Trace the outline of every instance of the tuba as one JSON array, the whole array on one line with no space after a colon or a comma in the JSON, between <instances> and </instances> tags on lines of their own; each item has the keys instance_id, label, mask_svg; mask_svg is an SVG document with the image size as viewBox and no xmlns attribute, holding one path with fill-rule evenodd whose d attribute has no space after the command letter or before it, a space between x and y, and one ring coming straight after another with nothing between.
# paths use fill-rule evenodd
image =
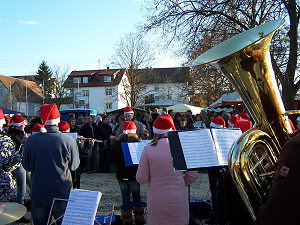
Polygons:
<instances>
[{"instance_id":1,"label":"tuba","mask_svg":"<svg viewBox=\"0 0 300 225\"><path fill-rule=\"evenodd\" d=\"M275 172L275 165L278 159L281 150L286 141L291 138L292 130L287 117L288 112L285 111L272 67L269 47L273 35L285 22L281 19L266 23L237 35L225 41L201 55L193 61L191 66L195 66L205 64L209 64L215 67L223 73L231 82L241 97L255 122L254 128L247 131L238 138L231 148L228 158L228 164L232 177L243 200L250 214L254 221L261 205L266 202L270 189L272 185Z\"/></svg>"}]
</instances>

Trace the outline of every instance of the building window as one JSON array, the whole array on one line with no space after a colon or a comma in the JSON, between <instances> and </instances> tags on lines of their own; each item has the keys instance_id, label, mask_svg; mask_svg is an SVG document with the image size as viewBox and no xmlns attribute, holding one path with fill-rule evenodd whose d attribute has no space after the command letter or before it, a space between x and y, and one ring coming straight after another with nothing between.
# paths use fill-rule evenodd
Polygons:
<instances>
[{"instance_id":1,"label":"building window","mask_svg":"<svg viewBox=\"0 0 300 225\"><path fill-rule=\"evenodd\" d=\"M112 95L112 88L106 88L105 91L106 95Z\"/></svg>"},{"instance_id":2,"label":"building window","mask_svg":"<svg viewBox=\"0 0 300 225\"><path fill-rule=\"evenodd\" d=\"M111 76L104 76L104 82L111 82Z\"/></svg>"},{"instance_id":3,"label":"building window","mask_svg":"<svg viewBox=\"0 0 300 225\"><path fill-rule=\"evenodd\" d=\"M105 108L108 109L112 109L112 102L109 102L105 103Z\"/></svg>"},{"instance_id":4,"label":"building window","mask_svg":"<svg viewBox=\"0 0 300 225\"><path fill-rule=\"evenodd\" d=\"M73 77L73 82L74 84L81 83L81 78L79 77L75 77L74 79Z\"/></svg>"},{"instance_id":5,"label":"building window","mask_svg":"<svg viewBox=\"0 0 300 225\"><path fill-rule=\"evenodd\" d=\"M88 83L88 77L83 77L83 83Z\"/></svg>"},{"instance_id":6,"label":"building window","mask_svg":"<svg viewBox=\"0 0 300 225\"><path fill-rule=\"evenodd\" d=\"M89 90L83 90L83 96L89 96Z\"/></svg>"}]
</instances>

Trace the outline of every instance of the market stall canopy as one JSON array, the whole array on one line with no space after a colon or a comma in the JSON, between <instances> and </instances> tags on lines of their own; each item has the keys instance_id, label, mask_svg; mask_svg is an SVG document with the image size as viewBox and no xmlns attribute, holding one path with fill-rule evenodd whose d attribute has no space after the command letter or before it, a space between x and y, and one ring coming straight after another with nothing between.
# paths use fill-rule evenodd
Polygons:
<instances>
[{"instance_id":1,"label":"market stall canopy","mask_svg":"<svg viewBox=\"0 0 300 225\"><path fill-rule=\"evenodd\" d=\"M173 110L175 112L185 112L189 110L191 110L193 115L199 114L203 108L198 107L186 104L177 104L179 105L175 105L167 108L169 109L167 110Z\"/></svg>"},{"instance_id":2,"label":"market stall canopy","mask_svg":"<svg viewBox=\"0 0 300 225\"><path fill-rule=\"evenodd\" d=\"M11 114L9 115L16 114L24 114L24 113L12 110L2 107L0 107L2 110L4 115L5 114Z\"/></svg>"},{"instance_id":3,"label":"market stall canopy","mask_svg":"<svg viewBox=\"0 0 300 225\"><path fill-rule=\"evenodd\" d=\"M220 99L219 99L210 105L209 108L231 108L233 106L240 105L244 105L244 101L243 103L242 99L237 92L232 92L234 93L223 94Z\"/></svg>"},{"instance_id":4,"label":"market stall canopy","mask_svg":"<svg viewBox=\"0 0 300 225\"><path fill-rule=\"evenodd\" d=\"M71 109L61 110L59 111L63 119L66 119L68 116L68 114L72 113L76 114L75 115L77 119L79 115L86 116L91 115L95 115L99 114L99 111L98 110L90 109L84 109L86 108L82 109L78 108L76 109Z\"/></svg>"},{"instance_id":5,"label":"market stall canopy","mask_svg":"<svg viewBox=\"0 0 300 225\"><path fill-rule=\"evenodd\" d=\"M165 99L167 100L163 100L151 103L145 104L142 106L159 107L167 107L180 104L185 104L186 102L179 101L171 99Z\"/></svg>"}]
</instances>

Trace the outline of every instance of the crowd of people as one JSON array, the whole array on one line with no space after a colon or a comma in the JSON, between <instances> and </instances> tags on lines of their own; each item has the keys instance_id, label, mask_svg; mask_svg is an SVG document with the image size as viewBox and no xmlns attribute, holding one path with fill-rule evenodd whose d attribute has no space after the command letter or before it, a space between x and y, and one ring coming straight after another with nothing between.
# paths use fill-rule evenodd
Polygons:
<instances>
[{"instance_id":1,"label":"crowd of people","mask_svg":"<svg viewBox=\"0 0 300 225\"><path fill-rule=\"evenodd\" d=\"M239 128L243 133L252 127L252 119L242 106L238 107L231 114L224 111L219 113L202 111L194 116L190 110L184 113L174 112L163 107L160 114L156 107L153 111L147 110L143 115L135 113L130 107L126 107L121 114L114 120L110 115L77 117L72 113L63 121L55 104L46 104L40 107L40 115L30 120L28 124L26 119L19 114L6 119L0 109L0 150L1 154L0 183L0 202L14 202L27 205L24 201L27 185L30 189L30 207L33 223L37 225L43 225L47 223L53 199L68 199L71 188L80 188L80 177L81 173L111 172L111 164L116 163L116 174L122 197L122 212L123 225L141 225L146 223L140 192L140 185L148 182L147 203L147 212L148 224L152 225L167 224L189 224L189 205L186 187L197 179L197 171L174 171L167 132L177 130L184 131L205 128ZM212 212L209 224L241 224L252 224L253 222L234 185L227 166L208 168L209 179L211 192ZM151 140L150 144L143 149L139 165L126 166L122 149L122 142L138 142L146 139ZM52 215L58 225L62 223L61 219L66 207L66 201L58 201L53 205ZM16 222L29 223L29 219L22 217ZM62 133L77 133L76 139Z\"/></svg>"}]
</instances>

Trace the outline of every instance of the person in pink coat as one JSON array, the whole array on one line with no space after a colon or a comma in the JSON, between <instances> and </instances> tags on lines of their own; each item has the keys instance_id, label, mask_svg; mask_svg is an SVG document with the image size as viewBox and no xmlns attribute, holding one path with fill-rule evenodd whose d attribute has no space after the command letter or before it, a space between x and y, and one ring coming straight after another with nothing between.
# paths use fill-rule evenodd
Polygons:
<instances>
[{"instance_id":1,"label":"person in pink coat","mask_svg":"<svg viewBox=\"0 0 300 225\"><path fill-rule=\"evenodd\" d=\"M187 190L186 186L197 180L198 175L197 171L188 171L184 172L180 171L174 171L167 135L167 132L175 129L173 121L170 115L166 114L156 119L153 126L153 139L149 146L145 147L142 153L136 177L136 179L140 184L144 184L148 182L147 203L147 209L148 225L166 225L170 224L175 225L187 225L189 222L189 206Z\"/></svg>"}]
</instances>

